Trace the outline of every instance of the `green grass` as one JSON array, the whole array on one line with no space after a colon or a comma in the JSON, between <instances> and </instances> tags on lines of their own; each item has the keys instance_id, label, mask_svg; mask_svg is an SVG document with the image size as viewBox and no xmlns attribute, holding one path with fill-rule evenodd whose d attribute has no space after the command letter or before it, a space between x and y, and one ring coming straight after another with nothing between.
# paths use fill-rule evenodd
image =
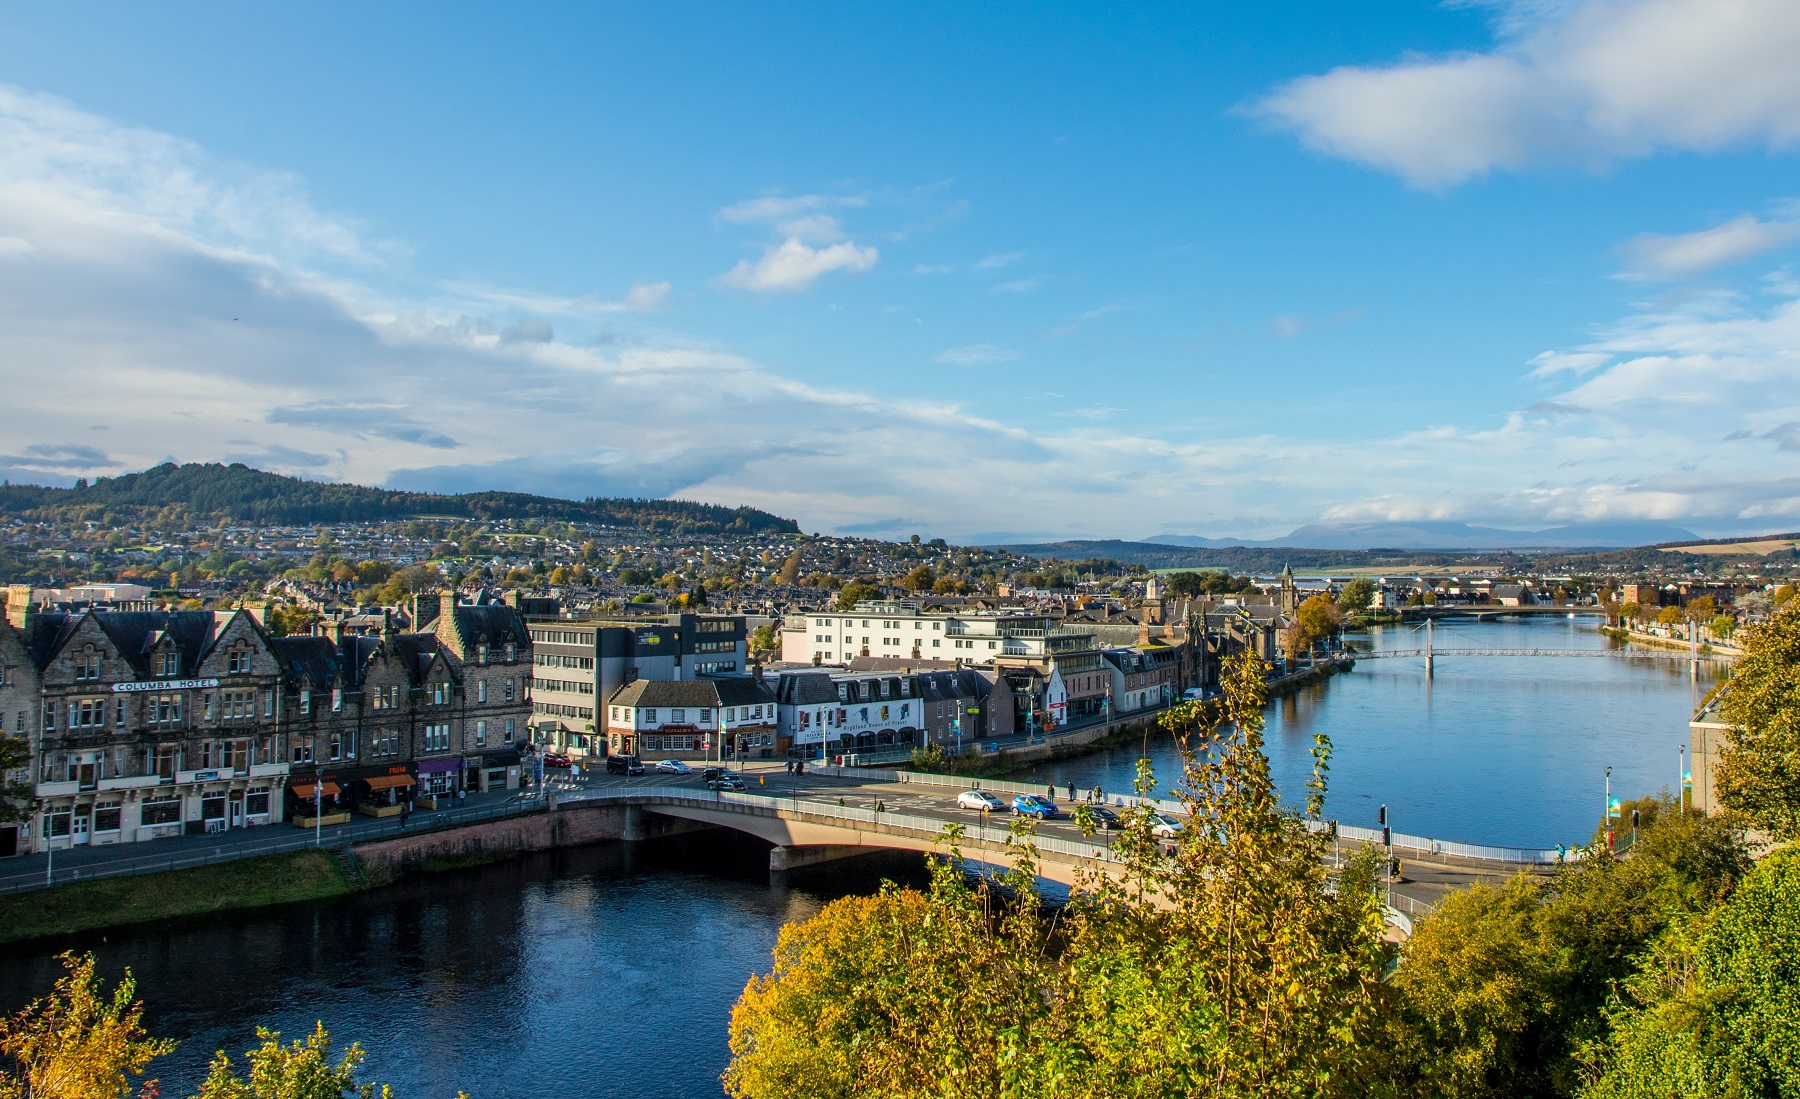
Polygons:
<instances>
[{"instance_id":1,"label":"green grass","mask_svg":"<svg viewBox=\"0 0 1800 1099\"><path fill-rule=\"evenodd\" d=\"M150 921L341 896L352 891L337 860L326 851L311 851L249 858L204 867L75 883L0 898L0 944Z\"/></svg>"}]
</instances>

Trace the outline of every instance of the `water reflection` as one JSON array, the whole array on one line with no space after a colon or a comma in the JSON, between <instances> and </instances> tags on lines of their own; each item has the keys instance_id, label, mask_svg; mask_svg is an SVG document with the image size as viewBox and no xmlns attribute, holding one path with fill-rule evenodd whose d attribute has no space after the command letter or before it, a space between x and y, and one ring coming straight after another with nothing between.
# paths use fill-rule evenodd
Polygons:
<instances>
[{"instance_id":1,"label":"water reflection","mask_svg":"<svg viewBox=\"0 0 1800 1099\"><path fill-rule=\"evenodd\" d=\"M884 877L922 885L924 865L916 855L879 855L770 879L766 844L718 831L640 845L581 848L427 878L338 902L289 907L261 915L204 920L161 932L116 933L72 944L96 950L109 980L128 965L137 973L151 1031L183 1040L176 1054L157 1064L166 1095L188 1094L198 1083L213 1049L238 1053L252 1045L258 1022L298 1037L320 1019L338 1037L363 1041L369 1078L392 1082L403 1097L453 1096L459 1087L479 1098L518 1096L718 1096L730 1008L751 972L765 972L781 925L808 917L833 897L874 891ZM0 956L0 1008L8 1010L47 990L61 970L46 948Z\"/></svg>"}]
</instances>

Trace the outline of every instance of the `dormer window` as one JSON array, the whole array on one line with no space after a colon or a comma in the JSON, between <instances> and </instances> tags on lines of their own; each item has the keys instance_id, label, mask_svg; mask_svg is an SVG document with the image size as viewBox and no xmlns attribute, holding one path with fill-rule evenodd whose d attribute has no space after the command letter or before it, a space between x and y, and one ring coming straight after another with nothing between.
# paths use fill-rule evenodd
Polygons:
<instances>
[{"instance_id":1,"label":"dormer window","mask_svg":"<svg viewBox=\"0 0 1800 1099\"><path fill-rule=\"evenodd\" d=\"M173 651L168 651L160 654L160 675L165 678L173 678L179 674L179 654Z\"/></svg>"},{"instance_id":2,"label":"dormer window","mask_svg":"<svg viewBox=\"0 0 1800 1099\"><path fill-rule=\"evenodd\" d=\"M488 645L484 642L477 645L477 661L478 665L484 665L488 663Z\"/></svg>"},{"instance_id":3,"label":"dormer window","mask_svg":"<svg viewBox=\"0 0 1800 1099\"><path fill-rule=\"evenodd\" d=\"M516 644L510 641L506 644L505 657L508 664L513 663L516 659Z\"/></svg>"}]
</instances>

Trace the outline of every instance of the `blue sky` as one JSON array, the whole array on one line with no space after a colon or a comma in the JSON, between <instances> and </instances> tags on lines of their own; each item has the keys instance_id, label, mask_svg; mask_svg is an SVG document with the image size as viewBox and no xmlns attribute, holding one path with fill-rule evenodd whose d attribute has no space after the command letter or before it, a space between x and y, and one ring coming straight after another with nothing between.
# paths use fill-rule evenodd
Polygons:
<instances>
[{"instance_id":1,"label":"blue sky","mask_svg":"<svg viewBox=\"0 0 1800 1099\"><path fill-rule=\"evenodd\" d=\"M1800 508L1800 294L1795 143L1800 133L1800 8L1770 0L1523 1L1474 4L1115 6L476 6L10 5L0 16L0 370L14 415L0 474L44 482L121 472L162 460L238 459L285 472L420 488L671 495L772 508L817 529L983 538L1182 533L1268 537L1310 522L1447 519L1525 528L1592 520L1661 519L1710 533L1795 528Z\"/></svg>"}]
</instances>

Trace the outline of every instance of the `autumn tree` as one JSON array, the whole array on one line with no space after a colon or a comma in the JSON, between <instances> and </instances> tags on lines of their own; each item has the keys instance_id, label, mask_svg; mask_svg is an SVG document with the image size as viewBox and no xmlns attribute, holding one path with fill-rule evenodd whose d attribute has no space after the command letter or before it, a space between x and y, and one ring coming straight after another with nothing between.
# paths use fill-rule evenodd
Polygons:
<instances>
[{"instance_id":1,"label":"autumn tree","mask_svg":"<svg viewBox=\"0 0 1800 1099\"><path fill-rule=\"evenodd\" d=\"M838 592L838 607L842 610L852 610L859 602L881 598L880 588L873 584L860 581L846 583Z\"/></svg>"},{"instance_id":2,"label":"autumn tree","mask_svg":"<svg viewBox=\"0 0 1800 1099\"><path fill-rule=\"evenodd\" d=\"M377 1099L393 1099L390 1086L359 1083L355 1075L365 1056L359 1044L353 1042L334 1063L331 1039L322 1024L316 1024L314 1032L306 1039L283 1046L280 1033L259 1027L256 1032L261 1046L244 1054L248 1075L240 1076L225 1051L215 1052L208 1075L193 1099Z\"/></svg>"},{"instance_id":3,"label":"autumn tree","mask_svg":"<svg viewBox=\"0 0 1800 1099\"><path fill-rule=\"evenodd\" d=\"M936 580L935 572L929 564L920 564L902 577L900 584L910 591L918 592L931 590Z\"/></svg>"},{"instance_id":4,"label":"autumn tree","mask_svg":"<svg viewBox=\"0 0 1800 1099\"><path fill-rule=\"evenodd\" d=\"M1085 875L1054 918L1039 909L1030 824L1015 824L1009 871L998 888L965 878L954 825L926 892L887 887L876 897L837 900L812 919L783 930L771 975L752 979L733 1013L727 1092L739 1097L912 1097L1347 1096L1378 1091L1386 1059L1380 1026L1385 951L1372 860L1358 860L1333 882L1325 835L1282 806L1260 747L1265 665L1248 654L1232 659L1224 678L1224 701L1180 707L1169 718L1185 749L1180 796L1190 821L1173 841L1157 837L1149 805L1127 809L1111 847L1120 862ZM1307 812L1316 815L1322 802L1325 742L1321 741ZM1139 793L1156 788L1147 760L1140 762Z\"/></svg>"},{"instance_id":5,"label":"autumn tree","mask_svg":"<svg viewBox=\"0 0 1800 1099\"><path fill-rule=\"evenodd\" d=\"M1343 613L1329 597L1321 594L1312 596L1300 604L1295 615L1297 622L1313 637L1322 639L1332 636L1342 627Z\"/></svg>"},{"instance_id":6,"label":"autumn tree","mask_svg":"<svg viewBox=\"0 0 1800 1099\"><path fill-rule=\"evenodd\" d=\"M141 1025L142 1005L135 1000L136 982L128 969L109 997L96 974L94 955L66 953L60 956L66 970L50 995L29 1004L17 1014L0 1023L0 1099L127 1099L133 1093L132 1078L141 1077L151 1061L173 1050L175 1042L150 1037Z\"/></svg>"}]
</instances>

